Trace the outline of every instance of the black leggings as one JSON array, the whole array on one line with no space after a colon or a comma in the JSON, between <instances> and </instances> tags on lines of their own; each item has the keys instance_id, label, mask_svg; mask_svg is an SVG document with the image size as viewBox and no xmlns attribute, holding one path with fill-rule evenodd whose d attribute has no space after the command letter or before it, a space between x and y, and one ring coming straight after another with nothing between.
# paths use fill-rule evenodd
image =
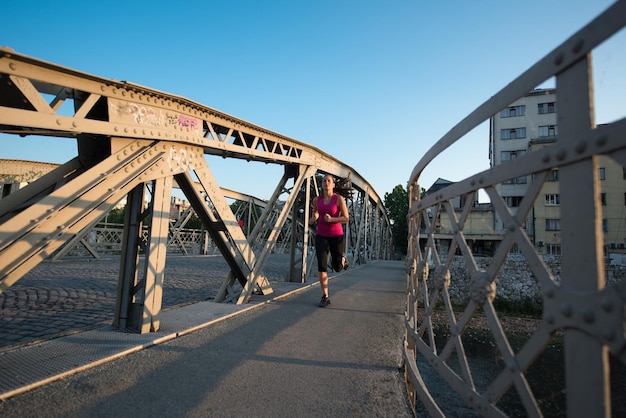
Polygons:
<instances>
[{"instance_id":1,"label":"black leggings","mask_svg":"<svg viewBox=\"0 0 626 418\"><path fill-rule=\"evenodd\" d=\"M343 269L342 259L343 254L344 256L345 246L344 236L342 235L334 237L325 237L317 235L315 245L318 264L318 272L327 272L328 262L328 256L330 252L332 260L332 268L336 273Z\"/></svg>"}]
</instances>

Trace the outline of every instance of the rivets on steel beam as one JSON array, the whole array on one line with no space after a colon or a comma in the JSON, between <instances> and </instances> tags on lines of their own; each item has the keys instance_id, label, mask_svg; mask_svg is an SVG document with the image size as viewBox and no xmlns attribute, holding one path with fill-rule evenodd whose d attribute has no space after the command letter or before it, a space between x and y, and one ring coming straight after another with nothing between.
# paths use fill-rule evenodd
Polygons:
<instances>
[{"instance_id":1,"label":"rivets on steel beam","mask_svg":"<svg viewBox=\"0 0 626 418\"><path fill-rule=\"evenodd\" d=\"M587 308L585 309L584 309L582 314L582 318L585 323L590 324L594 322L595 320L595 314L592 308Z\"/></svg>"},{"instance_id":2,"label":"rivets on steel beam","mask_svg":"<svg viewBox=\"0 0 626 418\"><path fill-rule=\"evenodd\" d=\"M545 320L549 325L553 325L555 321L554 315L550 314L546 314L548 315L545 315Z\"/></svg>"},{"instance_id":3,"label":"rivets on steel beam","mask_svg":"<svg viewBox=\"0 0 626 418\"><path fill-rule=\"evenodd\" d=\"M555 294L555 291L553 287L551 287L547 289L545 293L548 298L553 298Z\"/></svg>"},{"instance_id":4,"label":"rivets on steel beam","mask_svg":"<svg viewBox=\"0 0 626 418\"><path fill-rule=\"evenodd\" d=\"M517 227L517 223L513 221L515 220L510 220L507 224L506 228L507 228L508 231L513 232Z\"/></svg>"},{"instance_id":5,"label":"rivets on steel beam","mask_svg":"<svg viewBox=\"0 0 626 418\"><path fill-rule=\"evenodd\" d=\"M546 154L543 155L541 159L542 162L547 164L548 163L549 163L551 159L550 155L546 153Z\"/></svg>"},{"instance_id":6,"label":"rivets on steel beam","mask_svg":"<svg viewBox=\"0 0 626 418\"><path fill-rule=\"evenodd\" d=\"M573 312L573 308L571 304L567 302L565 302L561 304L561 312L566 318L570 318L572 316Z\"/></svg>"},{"instance_id":7,"label":"rivets on steel beam","mask_svg":"<svg viewBox=\"0 0 626 418\"><path fill-rule=\"evenodd\" d=\"M577 142L575 146L574 147L575 152L579 154L582 154L586 149L587 144L586 143L584 140L580 140L582 141Z\"/></svg>"},{"instance_id":8,"label":"rivets on steel beam","mask_svg":"<svg viewBox=\"0 0 626 418\"><path fill-rule=\"evenodd\" d=\"M605 297L603 297L600 302L600 305L605 312L610 313L613 309L613 304L609 298Z\"/></svg>"},{"instance_id":9,"label":"rivets on steel beam","mask_svg":"<svg viewBox=\"0 0 626 418\"><path fill-rule=\"evenodd\" d=\"M515 359L516 358L511 358L506 362L507 364L507 366L510 372L513 373L517 372L519 369L518 365Z\"/></svg>"},{"instance_id":10,"label":"rivets on steel beam","mask_svg":"<svg viewBox=\"0 0 626 418\"><path fill-rule=\"evenodd\" d=\"M562 161L566 158L567 154L567 152L563 147L556 152L555 156L558 161Z\"/></svg>"},{"instance_id":11,"label":"rivets on steel beam","mask_svg":"<svg viewBox=\"0 0 626 418\"><path fill-rule=\"evenodd\" d=\"M615 334L613 330L609 329L605 329L602 333L604 338L606 341L611 342L615 340Z\"/></svg>"},{"instance_id":12,"label":"rivets on steel beam","mask_svg":"<svg viewBox=\"0 0 626 418\"><path fill-rule=\"evenodd\" d=\"M12 70L16 70L17 66L16 67L15 63L11 62L9 65L9 68Z\"/></svg>"},{"instance_id":13,"label":"rivets on steel beam","mask_svg":"<svg viewBox=\"0 0 626 418\"><path fill-rule=\"evenodd\" d=\"M584 45L584 41L583 39L579 39L575 44L572 49L572 52L576 54L578 54L582 49Z\"/></svg>"},{"instance_id":14,"label":"rivets on steel beam","mask_svg":"<svg viewBox=\"0 0 626 418\"><path fill-rule=\"evenodd\" d=\"M75 129L78 125L76 121L73 121L72 124L72 125Z\"/></svg>"},{"instance_id":15,"label":"rivets on steel beam","mask_svg":"<svg viewBox=\"0 0 626 418\"><path fill-rule=\"evenodd\" d=\"M601 146L607 145L606 144L608 140L607 136L603 134L603 135L598 136L595 140L596 145Z\"/></svg>"},{"instance_id":16,"label":"rivets on steel beam","mask_svg":"<svg viewBox=\"0 0 626 418\"><path fill-rule=\"evenodd\" d=\"M59 127L62 123L61 119L57 119L56 122L58 126L59 124Z\"/></svg>"},{"instance_id":17,"label":"rivets on steel beam","mask_svg":"<svg viewBox=\"0 0 626 418\"><path fill-rule=\"evenodd\" d=\"M564 58L563 53L558 53L555 58L554 60L554 64L558 66L560 66L563 62Z\"/></svg>"}]
</instances>

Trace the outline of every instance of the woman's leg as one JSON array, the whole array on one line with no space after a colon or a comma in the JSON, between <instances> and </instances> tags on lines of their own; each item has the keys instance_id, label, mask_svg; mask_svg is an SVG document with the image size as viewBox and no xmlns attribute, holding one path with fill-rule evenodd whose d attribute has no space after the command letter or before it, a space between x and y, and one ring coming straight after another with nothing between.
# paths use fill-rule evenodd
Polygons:
<instances>
[{"instance_id":1,"label":"woman's leg","mask_svg":"<svg viewBox=\"0 0 626 418\"><path fill-rule=\"evenodd\" d=\"M328 239L320 236L316 236L316 253L318 264L318 278L321 290L322 290L322 297L319 306L325 306L330 304L328 285L327 262L328 262L329 244Z\"/></svg>"},{"instance_id":2,"label":"woman's leg","mask_svg":"<svg viewBox=\"0 0 626 418\"><path fill-rule=\"evenodd\" d=\"M345 252L345 246L344 235L336 237L329 239L330 250L332 261L332 267L335 272L339 272L346 267L347 261L344 254ZM345 263L343 262L345 258Z\"/></svg>"}]
</instances>

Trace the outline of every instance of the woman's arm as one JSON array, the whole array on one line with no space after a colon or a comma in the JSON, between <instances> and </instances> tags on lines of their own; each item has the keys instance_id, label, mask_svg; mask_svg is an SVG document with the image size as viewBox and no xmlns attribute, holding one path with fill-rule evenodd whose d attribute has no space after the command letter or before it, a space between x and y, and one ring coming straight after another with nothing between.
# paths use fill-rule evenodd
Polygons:
<instances>
[{"instance_id":1,"label":"woman's arm","mask_svg":"<svg viewBox=\"0 0 626 418\"><path fill-rule=\"evenodd\" d=\"M317 196L313 198L311 206L311 215L309 220L309 224L312 225L316 222L319 217L319 213L317 209L317 201L318 197Z\"/></svg>"}]
</instances>

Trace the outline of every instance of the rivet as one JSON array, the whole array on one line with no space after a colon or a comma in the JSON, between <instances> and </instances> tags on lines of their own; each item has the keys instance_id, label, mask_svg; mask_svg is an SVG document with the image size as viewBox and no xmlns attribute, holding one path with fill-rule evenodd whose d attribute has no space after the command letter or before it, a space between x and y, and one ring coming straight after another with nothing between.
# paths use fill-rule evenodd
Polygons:
<instances>
[{"instance_id":1,"label":"rivet","mask_svg":"<svg viewBox=\"0 0 626 418\"><path fill-rule=\"evenodd\" d=\"M16 70L17 66L16 67L15 63L11 63L10 62L9 67L12 70Z\"/></svg>"},{"instance_id":2,"label":"rivet","mask_svg":"<svg viewBox=\"0 0 626 418\"><path fill-rule=\"evenodd\" d=\"M551 325L554 324L555 320L554 316L551 314L547 314L545 317L546 322Z\"/></svg>"},{"instance_id":3,"label":"rivet","mask_svg":"<svg viewBox=\"0 0 626 418\"><path fill-rule=\"evenodd\" d=\"M599 137L595 139L595 143L599 146L603 146L606 144L607 140L608 139L606 135L600 135Z\"/></svg>"},{"instance_id":4,"label":"rivet","mask_svg":"<svg viewBox=\"0 0 626 418\"><path fill-rule=\"evenodd\" d=\"M562 148L557 151L555 156L558 161L563 161L565 158L567 154L566 150Z\"/></svg>"},{"instance_id":5,"label":"rivet","mask_svg":"<svg viewBox=\"0 0 626 418\"><path fill-rule=\"evenodd\" d=\"M551 158L549 154L544 154L541 159L543 163L549 163Z\"/></svg>"},{"instance_id":6,"label":"rivet","mask_svg":"<svg viewBox=\"0 0 626 418\"><path fill-rule=\"evenodd\" d=\"M595 320L595 315L592 309L590 308L588 308L584 310L582 315L583 321L589 324L593 323Z\"/></svg>"},{"instance_id":7,"label":"rivet","mask_svg":"<svg viewBox=\"0 0 626 418\"><path fill-rule=\"evenodd\" d=\"M57 125L61 125L62 123L61 119L57 119L56 121Z\"/></svg>"},{"instance_id":8,"label":"rivet","mask_svg":"<svg viewBox=\"0 0 626 418\"><path fill-rule=\"evenodd\" d=\"M566 302L562 304L561 305L561 311L564 316L568 318L572 316L573 310L572 305Z\"/></svg>"},{"instance_id":9,"label":"rivet","mask_svg":"<svg viewBox=\"0 0 626 418\"><path fill-rule=\"evenodd\" d=\"M554 288L551 287L546 290L546 296L549 298L553 298L555 294L555 292Z\"/></svg>"},{"instance_id":10,"label":"rivet","mask_svg":"<svg viewBox=\"0 0 626 418\"><path fill-rule=\"evenodd\" d=\"M610 299L606 297L603 297L601 300L601 306L607 313L612 311L613 309L613 305Z\"/></svg>"},{"instance_id":11,"label":"rivet","mask_svg":"<svg viewBox=\"0 0 626 418\"><path fill-rule=\"evenodd\" d=\"M72 124L72 125L75 129L78 125L77 122L73 121Z\"/></svg>"},{"instance_id":12,"label":"rivet","mask_svg":"<svg viewBox=\"0 0 626 418\"><path fill-rule=\"evenodd\" d=\"M564 59L564 57L562 53L558 53L556 57L555 56L554 64L558 66L562 64Z\"/></svg>"},{"instance_id":13,"label":"rivet","mask_svg":"<svg viewBox=\"0 0 626 418\"><path fill-rule=\"evenodd\" d=\"M584 40L583 39L579 39L581 40L578 40L572 49L573 52L577 54L578 53L581 51L584 44Z\"/></svg>"},{"instance_id":14,"label":"rivet","mask_svg":"<svg viewBox=\"0 0 626 418\"><path fill-rule=\"evenodd\" d=\"M575 145L574 149L578 154L582 154L586 149L586 142L581 140Z\"/></svg>"}]
</instances>

